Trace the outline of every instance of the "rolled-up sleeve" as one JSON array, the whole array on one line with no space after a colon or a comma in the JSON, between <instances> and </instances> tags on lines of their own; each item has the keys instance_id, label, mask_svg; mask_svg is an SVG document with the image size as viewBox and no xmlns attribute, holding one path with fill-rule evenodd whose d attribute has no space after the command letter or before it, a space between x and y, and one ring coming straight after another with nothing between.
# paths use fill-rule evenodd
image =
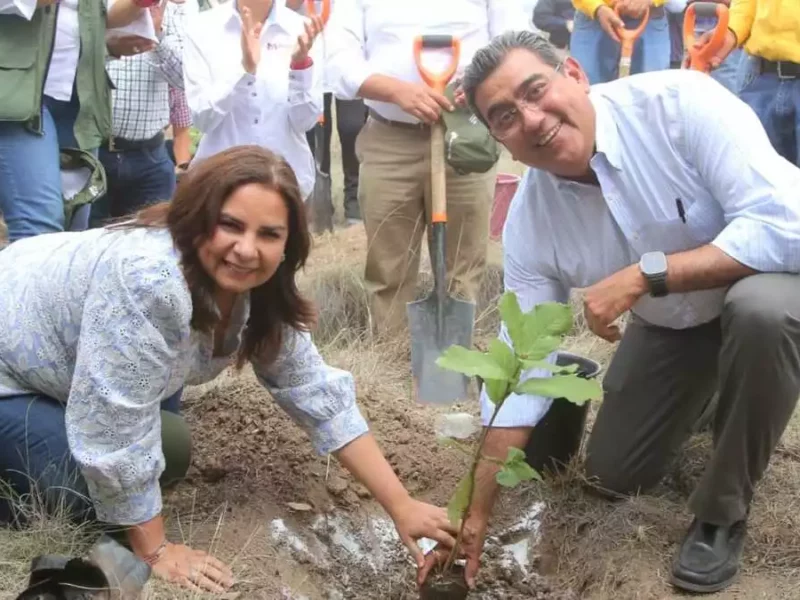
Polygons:
<instances>
[{"instance_id":1,"label":"rolled-up sleeve","mask_svg":"<svg viewBox=\"0 0 800 600\"><path fill-rule=\"evenodd\" d=\"M161 510L160 476L164 468L160 423L160 402L174 390L168 389L173 370L189 339L191 311L191 300L177 261L138 258L115 264L101 264L94 275L84 307L74 372L65 415L69 447L84 477L99 520L120 525L134 525L153 519Z\"/></svg>"},{"instance_id":2,"label":"rolled-up sleeve","mask_svg":"<svg viewBox=\"0 0 800 600\"><path fill-rule=\"evenodd\" d=\"M309 436L316 450L323 455L338 450L368 431L368 427L356 403L355 385L353 377L349 372L326 365L308 333L286 328L282 347L276 359L268 364L254 358L252 364L257 377L281 407Z\"/></svg>"},{"instance_id":3,"label":"rolled-up sleeve","mask_svg":"<svg viewBox=\"0 0 800 600\"><path fill-rule=\"evenodd\" d=\"M546 302L567 302L569 292L561 282L541 272L537 267L538 261L535 256L535 251L547 253L548 240L536 239L535 243L531 243L530 232L525 233L526 221L517 219L510 212L503 235L504 243L504 290L516 293L522 312L528 312L537 305ZM546 398L541 396L512 394L505 400L493 424L494 427L534 427L546 413L552 402L552 398ZM484 389L481 393L481 416L483 425L487 426L496 407ZM536 193L535 183L527 184L533 173L530 169L520 183L517 194ZM532 369L522 373L520 380L524 381L533 377L547 377L551 372L540 369ZM502 323L499 339L510 346L511 342L506 327ZM548 360L555 361L555 353ZM512 203L512 212L516 199Z\"/></svg>"},{"instance_id":4,"label":"rolled-up sleeve","mask_svg":"<svg viewBox=\"0 0 800 600\"><path fill-rule=\"evenodd\" d=\"M772 146L758 117L748 105L725 90L710 78L698 73L689 93L685 93L681 100L685 131L684 150L688 163L698 170L702 179L723 209L726 226L711 243L740 263L760 272L800 272L800 169L780 156Z\"/></svg>"},{"instance_id":5,"label":"rolled-up sleeve","mask_svg":"<svg viewBox=\"0 0 800 600\"><path fill-rule=\"evenodd\" d=\"M361 86L373 73L367 61L364 9L361 0L337 0L327 28L328 33L327 78L333 92L338 98L351 100L357 98Z\"/></svg>"}]
</instances>

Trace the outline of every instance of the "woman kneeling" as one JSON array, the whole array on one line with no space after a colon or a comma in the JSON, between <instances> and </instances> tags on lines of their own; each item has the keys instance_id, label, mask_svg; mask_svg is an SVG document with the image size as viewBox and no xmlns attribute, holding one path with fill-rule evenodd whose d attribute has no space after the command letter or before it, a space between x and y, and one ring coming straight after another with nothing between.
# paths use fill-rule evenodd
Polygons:
<instances>
[{"instance_id":1,"label":"woman kneeling","mask_svg":"<svg viewBox=\"0 0 800 600\"><path fill-rule=\"evenodd\" d=\"M0 476L19 500L0 500L0 521L21 524L25 518L24 499L40 498L48 510L64 506L75 519L94 519L125 528L132 550L152 566L157 577L217 592L233 584L230 568L204 553L166 540L162 516L161 485L182 477L189 465L188 429L178 412L182 387L210 381L229 365L251 363L260 382L295 421L306 430L320 454L333 452L346 468L363 483L393 518L401 538L420 564L423 558L414 540L423 536L451 545L453 531L443 510L411 499L382 454L356 404L353 376L325 364L307 333L315 318L313 308L299 293L294 278L308 256L310 240L297 180L286 162L265 149L249 146L230 149L201 163L184 178L172 202L150 207L127 222L88 232L48 234L20 241L0 252Z\"/></svg>"}]
</instances>

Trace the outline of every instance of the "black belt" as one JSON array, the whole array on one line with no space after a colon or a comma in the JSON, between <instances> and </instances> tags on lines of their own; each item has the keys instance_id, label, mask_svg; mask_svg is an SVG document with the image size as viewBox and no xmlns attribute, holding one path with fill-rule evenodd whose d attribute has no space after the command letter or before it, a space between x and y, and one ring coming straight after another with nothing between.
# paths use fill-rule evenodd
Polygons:
<instances>
[{"instance_id":1,"label":"black belt","mask_svg":"<svg viewBox=\"0 0 800 600\"><path fill-rule=\"evenodd\" d=\"M381 123L394 127L412 130L426 130L429 126L426 124L421 122L417 123L404 122L391 120L384 117L372 109L369 109L369 116Z\"/></svg>"},{"instance_id":2,"label":"black belt","mask_svg":"<svg viewBox=\"0 0 800 600\"><path fill-rule=\"evenodd\" d=\"M800 78L800 64L786 61L770 61L762 59L761 62L761 72L764 73L777 74L780 79L795 79Z\"/></svg>"},{"instance_id":3,"label":"black belt","mask_svg":"<svg viewBox=\"0 0 800 600\"><path fill-rule=\"evenodd\" d=\"M114 152L155 149L163 145L165 140L163 132L160 132L151 138L144 140L128 140L123 138L113 137L109 139L107 144L109 151Z\"/></svg>"}]
</instances>

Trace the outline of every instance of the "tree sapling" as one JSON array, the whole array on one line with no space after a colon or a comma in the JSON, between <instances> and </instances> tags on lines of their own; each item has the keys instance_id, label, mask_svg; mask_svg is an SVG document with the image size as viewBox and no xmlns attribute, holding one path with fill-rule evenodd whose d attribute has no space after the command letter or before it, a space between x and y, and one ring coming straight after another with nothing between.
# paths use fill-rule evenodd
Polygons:
<instances>
[{"instance_id":1,"label":"tree sapling","mask_svg":"<svg viewBox=\"0 0 800 600\"><path fill-rule=\"evenodd\" d=\"M571 308L567 305L553 302L540 304L527 313L523 313L514 292L507 292L500 298L499 311L511 345L495 338L485 352L454 346L449 347L436 362L440 367L474 377L480 377L495 408L487 427L483 429L474 450L469 471L459 483L448 504L448 516L452 523L460 526L456 541L443 568L432 578L427 579L421 590L421 600L440 600L465 598L468 592L462 570L453 564L463 541L465 524L473 498L478 466L482 459L497 464L500 468L496 475L497 484L511 489L523 481L541 480L540 474L527 464L524 450L511 447L505 459L483 455L482 450L486 437L506 399L513 393L565 399L579 405L602 396L602 388L597 381L585 379L576 374L577 365L559 366L547 360L560 346L565 335L571 330L573 322ZM543 369L549 371L549 377L531 377L521 381L523 373L532 369ZM449 444L463 449L463 444L452 440L446 440Z\"/></svg>"}]
</instances>

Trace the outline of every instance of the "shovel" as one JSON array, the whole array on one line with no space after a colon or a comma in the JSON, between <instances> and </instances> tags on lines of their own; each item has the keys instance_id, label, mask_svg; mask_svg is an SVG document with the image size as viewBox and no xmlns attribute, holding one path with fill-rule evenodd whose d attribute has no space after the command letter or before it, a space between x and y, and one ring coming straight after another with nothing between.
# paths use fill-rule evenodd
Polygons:
<instances>
[{"instance_id":1,"label":"shovel","mask_svg":"<svg viewBox=\"0 0 800 600\"><path fill-rule=\"evenodd\" d=\"M625 27L620 27L615 30L621 41L621 52L618 71L618 77L620 78L629 76L631 72L632 59L635 42L643 32L647 24L649 17L649 9L647 9L642 18L638 26L634 29L629 29ZM614 10L620 18L622 18L618 5Z\"/></svg>"},{"instance_id":2,"label":"shovel","mask_svg":"<svg viewBox=\"0 0 800 600\"><path fill-rule=\"evenodd\" d=\"M712 2L696 2L691 4L686 8L683 27L684 49L689 58L689 68L707 73L711 72L711 60L724 43L727 32L729 16L728 6ZM716 18L717 22L710 40L706 45L699 49L694 48L695 40L696 16Z\"/></svg>"},{"instance_id":3,"label":"shovel","mask_svg":"<svg viewBox=\"0 0 800 600\"><path fill-rule=\"evenodd\" d=\"M314 155L316 167L315 185L310 199L311 221L315 233L319 234L325 231L333 231L333 221L334 209L332 201L332 192L331 177L329 173L324 173L322 167L324 152L325 133L324 129L325 119L324 115L320 117L314 133L315 137L315 148ZM330 14L330 0L323 0L321 16L323 24L327 24ZM315 0L307 0L306 4L308 16L317 16Z\"/></svg>"},{"instance_id":4,"label":"shovel","mask_svg":"<svg viewBox=\"0 0 800 600\"><path fill-rule=\"evenodd\" d=\"M475 308L473 303L460 300L448 295L446 284L446 225L447 221L444 134L444 127L441 119L431 126L432 203L430 237L430 251L434 282L433 292L426 298L406 305L411 342L411 357L415 396L422 403L446 404L467 398L468 378L461 374L441 369L436 365L436 360L451 344L471 348ZM422 79L437 92L444 93L447 84L454 74L459 62L460 50L460 41L452 36L440 35L416 37L414 45L415 59ZM425 49L451 49L451 64L442 74L433 74L422 65L422 54Z\"/></svg>"}]
</instances>

